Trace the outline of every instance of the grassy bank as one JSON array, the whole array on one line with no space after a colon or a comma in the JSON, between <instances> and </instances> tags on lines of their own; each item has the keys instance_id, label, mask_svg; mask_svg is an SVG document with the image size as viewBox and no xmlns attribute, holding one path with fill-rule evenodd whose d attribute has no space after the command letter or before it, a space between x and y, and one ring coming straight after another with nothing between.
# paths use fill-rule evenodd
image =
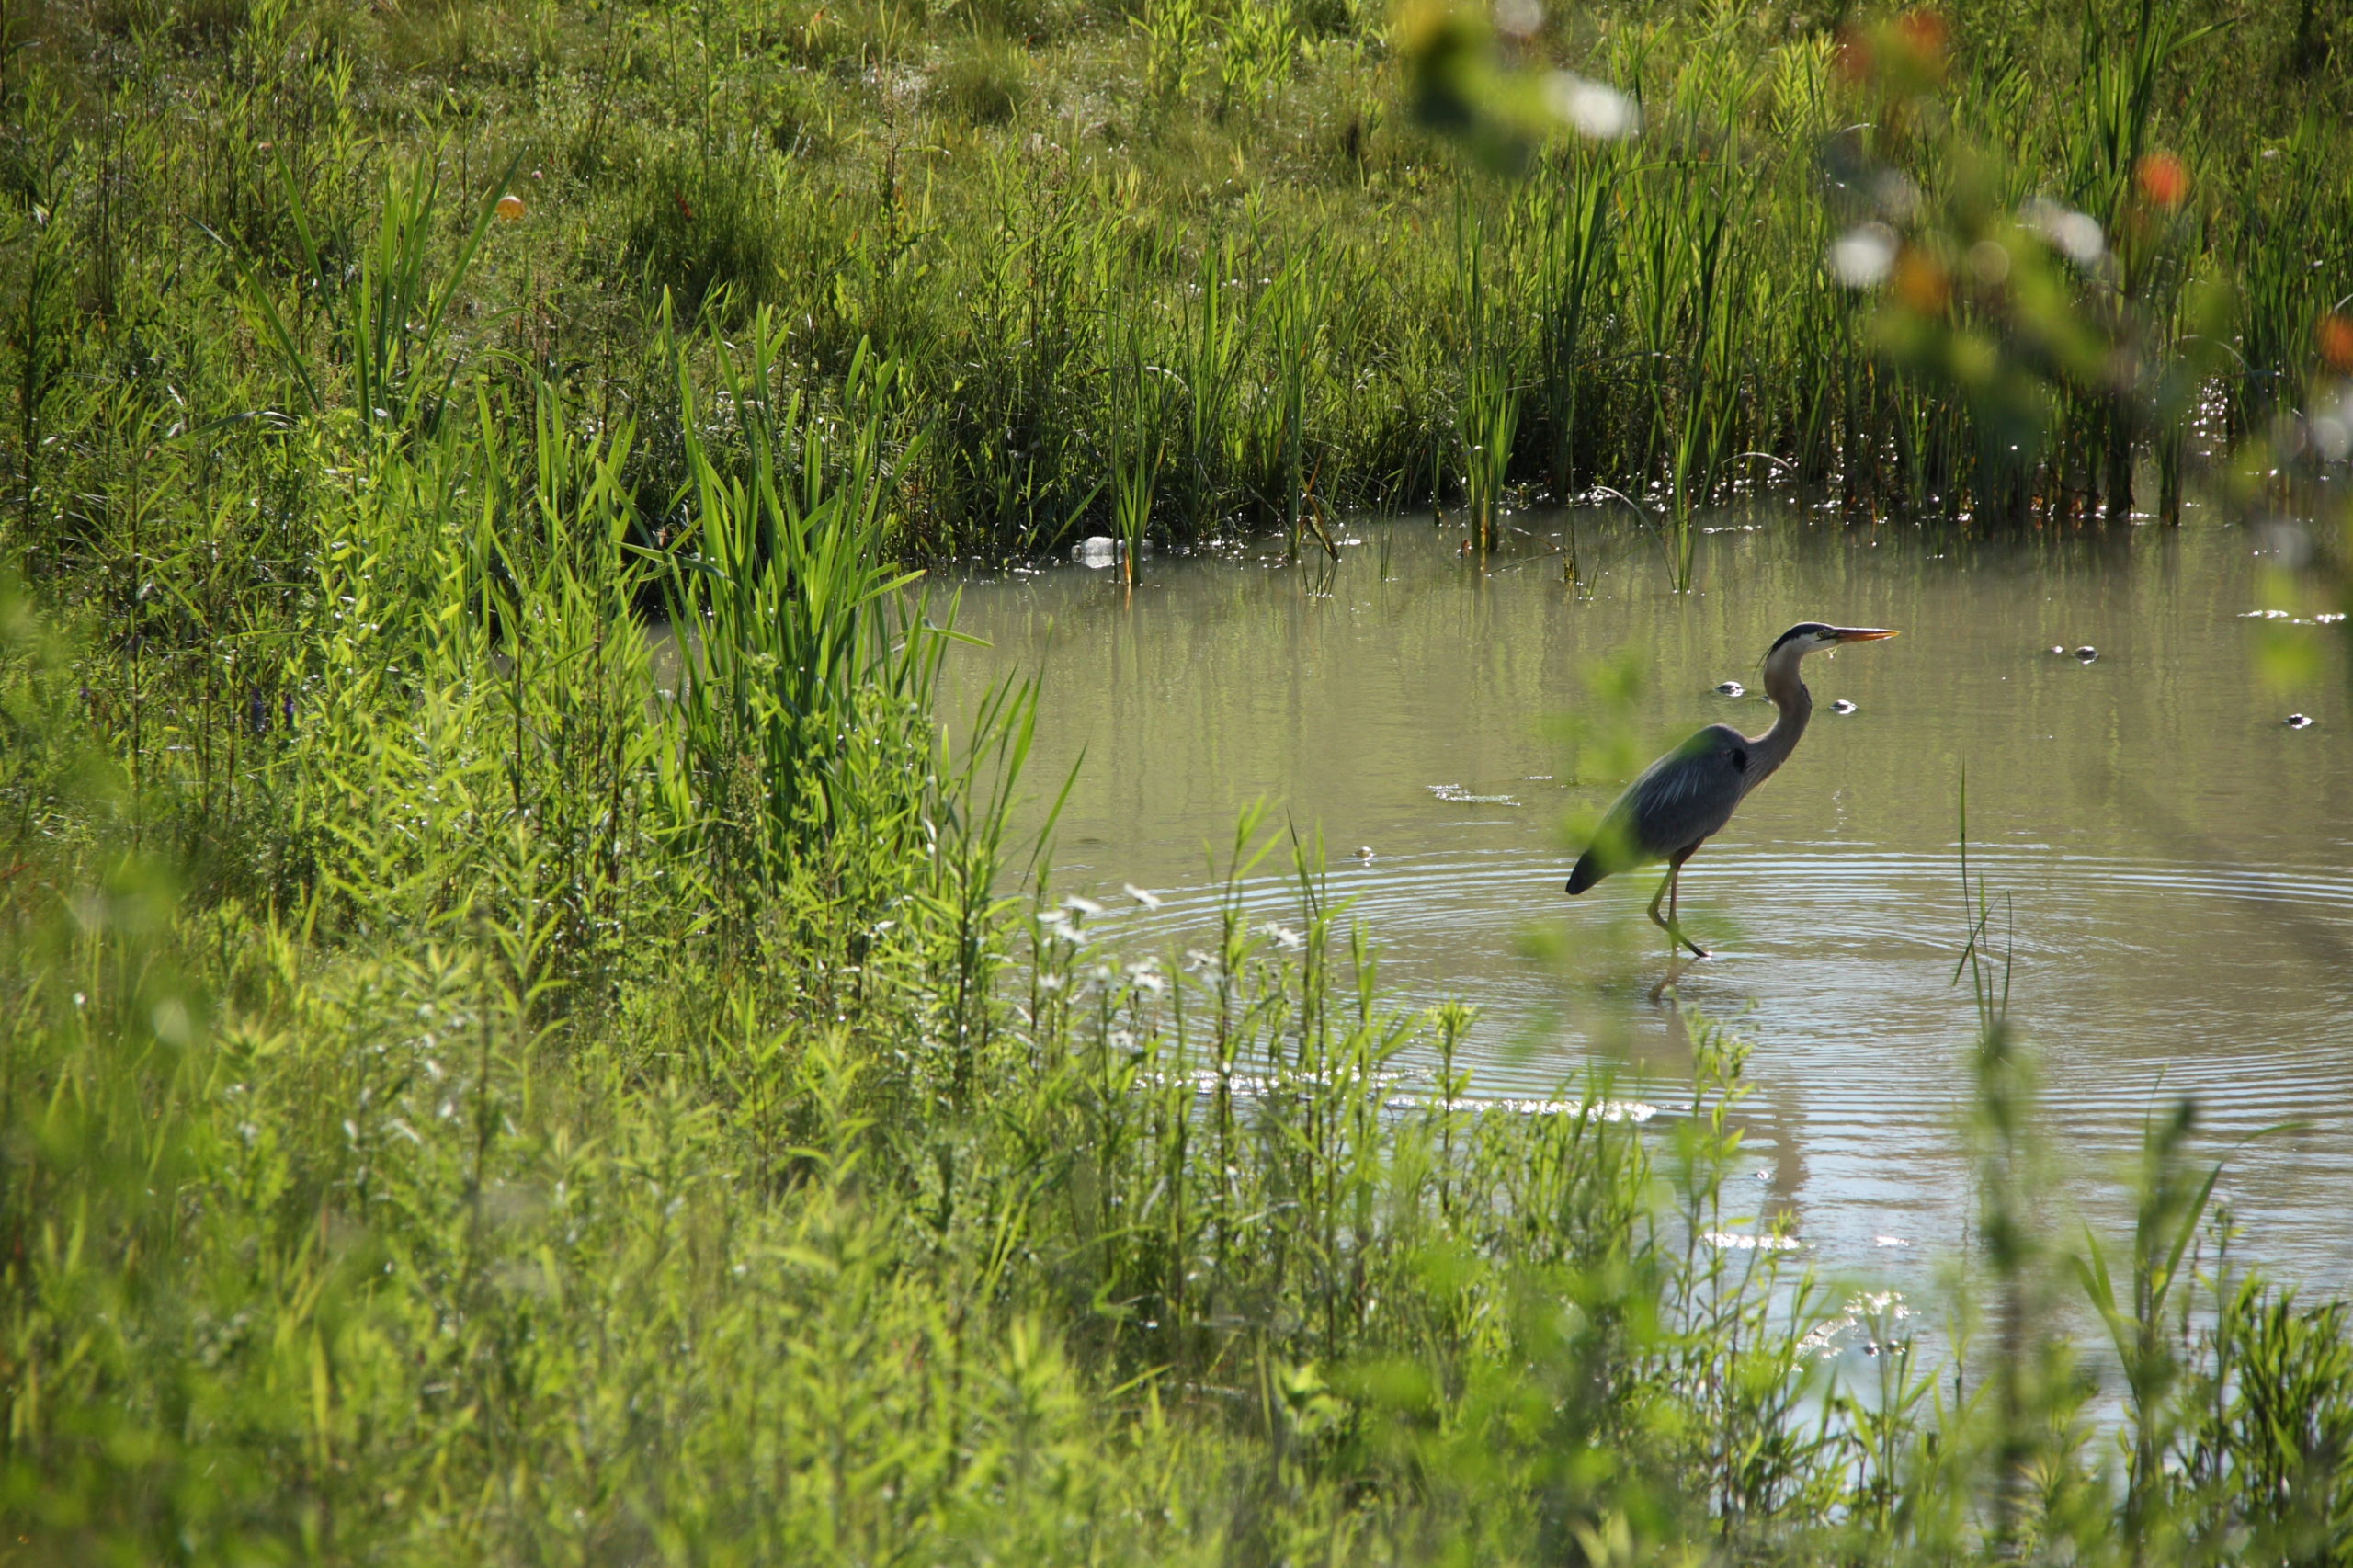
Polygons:
<instances>
[{"instance_id":1,"label":"grassy bank","mask_svg":"<svg viewBox=\"0 0 2353 1568\"><path fill-rule=\"evenodd\" d=\"M250 487L290 431L391 416L369 366L435 379L461 358L508 400L552 381L589 428L636 427L623 478L645 535L676 524L686 472L665 319L742 333L770 309L785 380L830 417L849 417L858 346L896 360L899 423L924 437L891 548L902 557L1024 555L1123 527L1182 545L1241 525L1298 528L1312 505L1493 504L1610 485L1670 520L1759 485L2003 526L2169 506L2206 442L2255 430L2330 384L2315 324L2353 289L2343 17L2331 6L1957 5L1893 74L1822 6L1531 8L1497 39L1504 64L1581 73L1563 107L1590 134L1510 149L1425 128L1454 112L1410 52L1378 6L1035 4L343 7L274 4L28 6L6 18L8 488L28 547L85 551L158 482L192 495L227 470ZM1974 352L2018 352L2041 379L1971 392L1934 354L1902 356L1877 321L1888 288L1941 318L1992 320L2009 260L1968 249L1983 234L2018 257L2055 246L2079 319L1997 323ZM478 212L513 194L436 320L405 297L362 316L361 293L417 263L449 273ZM1934 265L1866 288L1840 276L1833 242L1876 222ZM379 231L403 203L418 220L386 248Z\"/></svg>"},{"instance_id":2,"label":"grassy bank","mask_svg":"<svg viewBox=\"0 0 2353 1568\"><path fill-rule=\"evenodd\" d=\"M1899 412L1943 430L1938 391L1890 379L1855 294L1821 275L1837 215L1795 155L1836 119L1833 44L1810 20L1563 18L1529 45L1643 92L1645 138L1552 149L1540 176L1504 185L1410 125L1379 19L1347 10L745 8L44 6L2 18L8 405L0 673L0 1562L270 1562L2343 1560L2353 1539L2353 1377L2343 1312L2235 1272L2185 1123L2152 1130L2140 1227L2106 1262L2041 1229L2029 1067L1987 979L1975 1123L1982 1265L1946 1318L1818 1281L1729 1195L1741 1052L1707 1032L1689 1093L1646 1120L1595 1083L1553 1106L1480 1109L1392 1070L1412 1038L1447 1057L1463 1016L1397 1017L1303 855L1298 917L1182 956L1104 953L1006 829L1032 713L1017 686L961 714L934 703L949 610L894 563L944 551L1027 552L1113 523L1182 544L1249 520L1306 528L1309 504L1611 483L1690 505L1786 462L1793 483L1956 506L1974 479L1893 455ZM2170 57L2148 118L2197 167L2195 256L2278 263L2273 358L2250 324L2218 420L2253 422L2311 371L2317 272L2262 235L2342 235L2328 17L2233 32L2276 94L2216 94L2209 55ZM2078 22L1991 7L1966 16L1963 114L2015 138L2021 169L2064 139ZM2113 1343L2071 1346L2055 1303L2088 1292ZM2071 460L2051 458L2034 505L2065 517Z\"/></svg>"}]
</instances>

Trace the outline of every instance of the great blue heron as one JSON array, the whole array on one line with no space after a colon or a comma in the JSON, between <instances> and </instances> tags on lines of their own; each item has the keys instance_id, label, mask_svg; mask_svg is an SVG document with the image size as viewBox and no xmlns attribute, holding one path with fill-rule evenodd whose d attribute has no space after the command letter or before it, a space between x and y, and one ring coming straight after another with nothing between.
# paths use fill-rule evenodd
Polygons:
<instances>
[{"instance_id":1,"label":"great blue heron","mask_svg":"<svg viewBox=\"0 0 2353 1568\"><path fill-rule=\"evenodd\" d=\"M1890 639L1896 631L1803 622L1790 629L1777 641L1764 661L1764 690L1779 710L1778 721L1764 733L1752 738L1725 724L1710 725L1651 766L1614 803L1567 881L1566 892L1574 896L1614 872L1665 859L1669 869L1649 907L1650 918L1699 957L1710 956L1678 928L1675 903L1680 867L1702 844L1725 825L1741 801L1787 759L1808 726L1812 697L1800 676L1799 665L1805 655L1849 642Z\"/></svg>"}]
</instances>

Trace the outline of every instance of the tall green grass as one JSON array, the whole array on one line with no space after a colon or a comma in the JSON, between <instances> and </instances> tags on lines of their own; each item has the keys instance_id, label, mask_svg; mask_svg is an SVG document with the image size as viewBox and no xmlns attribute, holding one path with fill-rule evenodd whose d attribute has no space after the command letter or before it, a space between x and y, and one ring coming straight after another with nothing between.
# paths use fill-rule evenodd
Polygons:
<instances>
[{"instance_id":1,"label":"tall green grass","mask_svg":"<svg viewBox=\"0 0 2353 1568\"><path fill-rule=\"evenodd\" d=\"M1336 506L1573 498L1605 485L1656 510L1679 579L1695 513L1768 483L1985 527L2125 517L2154 467L2166 516L2211 446L2268 430L2333 384L2313 325L2351 293L2338 80L2288 67L2310 44L2283 16L2211 28L2133 0L2106 0L2050 27L1994 6L1952 6L1928 69L1903 63L1900 31L1784 28L1720 8L1654 17L1605 7L1550 18L1507 50L1520 69L1566 69L1631 99L1631 140L1552 142L1501 180L1409 114L1383 18L1352 6L1190 6L1128 17L1057 5L926 38L919 6L703 8L689 19L621 7L578 30L460 6L432 28L392 19L351 32L291 0L188 31L142 11L47 9L17 18L9 95L6 466L18 525L56 539L66 497L97 493L122 395L168 385L199 423L328 406L353 415L441 394L401 357L444 339L519 393L541 377L599 417L667 400L660 302L735 331L768 308L796 388L825 417L847 416L858 346L896 365L911 423L929 435L891 551L904 557L1036 554L1119 524L1105 466L1134 410L1116 393L1138 353L1183 386L1154 537L1177 546L1249 526L1299 534L1302 494ZM1834 241L1870 221L1907 240L1903 274L1859 290L1827 264ZM684 450L642 417L631 487L652 506L689 482ZM2094 221L2099 255L2068 261L2042 234L2061 211ZM2186 187L2156 203L2140 177L2153 153L2178 157ZM166 137L163 82L188 84L195 132ZM1475 278L1447 242L1469 212L1486 239ZM1989 283L1980 240L2010 250L2017 272ZM527 204L515 224L488 217L509 189ZM263 432L242 426L225 442L242 460ZM1986 352L2027 380L1984 376Z\"/></svg>"}]
</instances>

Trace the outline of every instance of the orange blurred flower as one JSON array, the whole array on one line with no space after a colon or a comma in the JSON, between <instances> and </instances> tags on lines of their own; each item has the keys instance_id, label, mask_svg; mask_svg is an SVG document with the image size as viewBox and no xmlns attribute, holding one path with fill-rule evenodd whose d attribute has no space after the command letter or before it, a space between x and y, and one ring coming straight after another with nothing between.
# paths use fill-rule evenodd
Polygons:
<instances>
[{"instance_id":1,"label":"orange blurred flower","mask_svg":"<svg viewBox=\"0 0 2353 1568\"><path fill-rule=\"evenodd\" d=\"M522 199L515 194L509 193L501 196L495 206L496 214L503 220L510 222L521 220L525 216L526 206Z\"/></svg>"},{"instance_id":2,"label":"orange blurred flower","mask_svg":"<svg viewBox=\"0 0 2353 1568\"><path fill-rule=\"evenodd\" d=\"M1859 29L1849 26L1841 28L1833 63L1834 74L1840 79L1850 84L1865 81L1872 74L1875 65L1871 39Z\"/></svg>"},{"instance_id":3,"label":"orange blurred flower","mask_svg":"<svg viewBox=\"0 0 2353 1568\"><path fill-rule=\"evenodd\" d=\"M2321 357L2333 369L2340 372L2353 374L2353 318L2332 312L2322 317L2316 324L2315 335Z\"/></svg>"},{"instance_id":4,"label":"orange blurred flower","mask_svg":"<svg viewBox=\"0 0 2353 1568\"><path fill-rule=\"evenodd\" d=\"M2145 154L2139 162L2135 178L2143 196L2155 206L2168 210L2179 207L2188 197L2190 182L2188 170L2181 159L2172 153L2161 151Z\"/></svg>"},{"instance_id":5,"label":"orange blurred flower","mask_svg":"<svg viewBox=\"0 0 2353 1568\"><path fill-rule=\"evenodd\" d=\"M1949 305L1950 279L1944 268L1927 254L1908 245L1901 252L1894 266L1893 287L1896 295L1905 307L1918 314L1929 316L1941 315Z\"/></svg>"},{"instance_id":6,"label":"orange blurred flower","mask_svg":"<svg viewBox=\"0 0 2353 1568\"><path fill-rule=\"evenodd\" d=\"M1922 8L1906 13L1895 23L1896 36L1920 66L1933 74L1941 72L1949 39L1949 27L1940 14L1932 9Z\"/></svg>"}]
</instances>

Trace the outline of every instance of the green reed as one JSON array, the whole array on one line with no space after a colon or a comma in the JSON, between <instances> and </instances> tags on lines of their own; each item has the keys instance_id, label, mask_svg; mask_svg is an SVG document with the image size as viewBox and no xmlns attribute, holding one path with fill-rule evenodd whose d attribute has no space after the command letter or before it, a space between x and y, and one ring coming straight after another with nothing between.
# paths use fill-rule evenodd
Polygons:
<instances>
[{"instance_id":1,"label":"green reed","mask_svg":"<svg viewBox=\"0 0 2353 1568\"><path fill-rule=\"evenodd\" d=\"M667 546L665 610L682 658L678 687L669 709L680 766L662 781L678 831L706 851L716 885L768 895L807 857L806 845L854 823L881 856L923 833L925 716L948 635L900 595L917 575L893 568L883 552L887 462L915 460L920 441L886 451L896 366L858 358L847 382L861 422L828 446L779 369L783 335L766 312L755 319L743 355L720 343L716 358L741 449L722 457L700 435L692 385L678 390L692 482L689 528Z\"/></svg>"},{"instance_id":2,"label":"green reed","mask_svg":"<svg viewBox=\"0 0 2353 1568\"><path fill-rule=\"evenodd\" d=\"M1122 575L1131 588L1136 581L1166 457L1163 411L1168 400L1161 368L1147 364L1142 335L1131 326L1125 333L1124 363L1116 369L1126 381L1118 396L1120 416L1110 428L1109 473L1116 538L1120 541Z\"/></svg>"},{"instance_id":3,"label":"green reed","mask_svg":"<svg viewBox=\"0 0 2353 1568\"><path fill-rule=\"evenodd\" d=\"M1537 377L1548 452L1548 483L1555 497L1575 494L1581 403L1591 412L1596 369L1586 339L1587 329L1607 309L1616 174L1615 159L1603 157L1565 161L1548 177L1532 184L1523 210L1530 233L1525 244L1534 252L1532 296L1536 319L1543 324L1537 341Z\"/></svg>"},{"instance_id":4,"label":"green reed","mask_svg":"<svg viewBox=\"0 0 2353 1568\"><path fill-rule=\"evenodd\" d=\"M1298 559L1304 531L1321 527L1313 520L1312 484L1321 472L1310 462L1310 413L1318 386L1322 325L1331 285L1323 256L1312 246L1290 259L1256 300L1253 318L1262 323L1273 347L1269 380L1261 385L1254 423L1254 465L1261 477L1256 488L1280 526L1290 558Z\"/></svg>"},{"instance_id":5,"label":"green reed","mask_svg":"<svg viewBox=\"0 0 2353 1568\"><path fill-rule=\"evenodd\" d=\"M1470 525L1469 541L1483 558L1499 543L1505 483L1513 454L1520 415L1521 389L1515 384L1505 301L1489 276L1488 244L1482 220L1461 203L1454 215L1456 262L1467 330L1466 358L1458 405L1458 462L1463 478Z\"/></svg>"},{"instance_id":6,"label":"green reed","mask_svg":"<svg viewBox=\"0 0 2353 1568\"><path fill-rule=\"evenodd\" d=\"M1183 460L1181 472L1188 538L1199 540L1214 532L1221 522L1230 440L1239 425L1233 414L1243 371L1244 316L1233 292L1240 287L1240 259L1230 238L1216 253L1205 247L1188 300L1180 305L1177 351L1184 398Z\"/></svg>"}]
</instances>

